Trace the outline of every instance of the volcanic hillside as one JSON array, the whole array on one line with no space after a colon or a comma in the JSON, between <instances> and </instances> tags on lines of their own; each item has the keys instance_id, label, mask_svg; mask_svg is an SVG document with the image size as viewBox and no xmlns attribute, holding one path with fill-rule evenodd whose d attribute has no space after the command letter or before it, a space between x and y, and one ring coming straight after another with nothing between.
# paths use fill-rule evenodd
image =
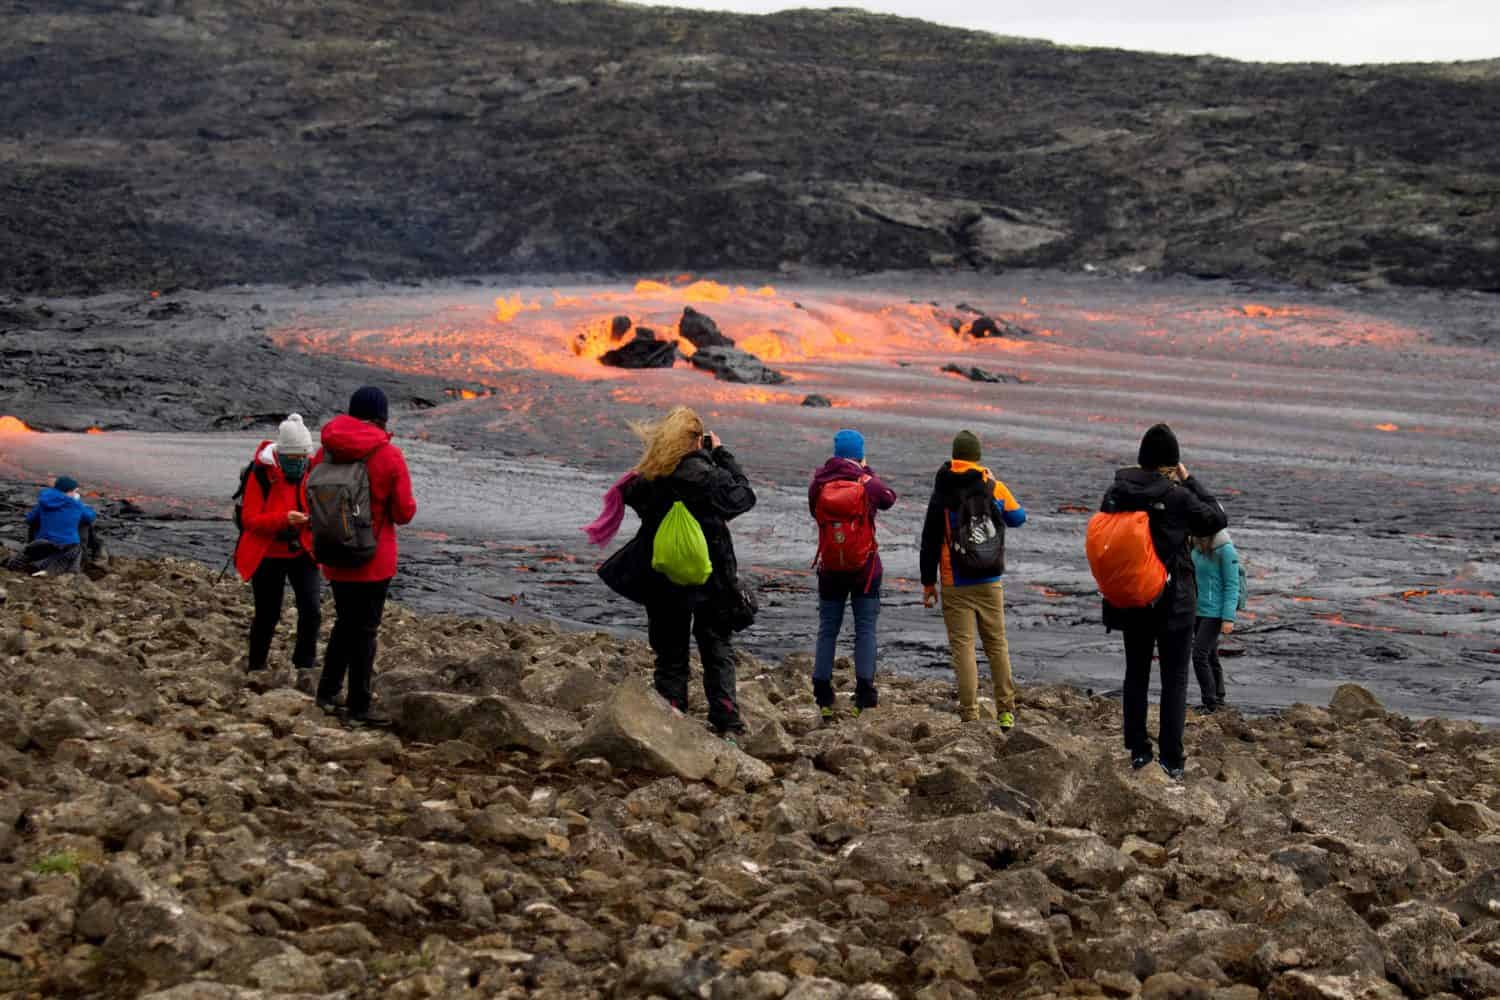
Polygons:
<instances>
[{"instance_id":1,"label":"volcanic hillside","mask_svg":"<svg viewBox=\"0 0 1500 1000\"><path fill-rule=\"evenodd\" d=\"M842 10L747 17L610 4L491 0L418 5L392 0L151 0L128 4L9 1L0 14L0 288L33 293L254 281L325 281L499 271L1060 266L1362 283L1500 289L1500 63L1386 67L1274 66L1052 46Z\"/></svg>"}]
</instances>

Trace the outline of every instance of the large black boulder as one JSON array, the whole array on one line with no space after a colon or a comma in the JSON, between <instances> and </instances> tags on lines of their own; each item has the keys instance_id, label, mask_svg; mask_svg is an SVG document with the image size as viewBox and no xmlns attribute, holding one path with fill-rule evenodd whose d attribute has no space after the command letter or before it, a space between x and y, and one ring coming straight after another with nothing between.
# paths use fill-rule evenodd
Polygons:
<instances>
[{"instance_id":1,"label":"large black boulder","mask_svg":"<svg viewBox=\"0 0 1500 1000\"><path fill-rule=\"evenodd\" d=\"M990 383L1021 384L1023 379L1013 374L993 372L976 366L961 366L955 363L951 363L942 367L941 372L960 375L972 381Z\"/></svg>"},{"instance_id":2,"label":"large black boulder","mask_svg":"<svg viewBox=\"0 0 1500 1000\"><path fill-rule=\"evenodd\" d=\"M720 347L734 348L734 341L722 333L713 319L687 305L679 322L678 329L679 336L697 348Z\"/></svg>"},{"instance_id":3,"label":"large black boulder","mask_svg":"<svg viewBox=\"0 0 1500 1000\"><path fill-rule=\"evenodd\" d=\"M676 362L677 352L675 341L656 341L654 332L644 327L637 328L635 338L621 347L609 351L600 356L600 363L610 366L629 369L670 368Z\"/></svg>"},{"instance_id":4,"label":"large black boulder","mask_svg":"<svg viewBox=\"0 0 1500 1000\"><path fill-rule=\"evenodd\" d=\"M998 320L987 315L979 315L963 332L968 336L978 339L983 339L1007 336L1029 336L1031 331L1002 319Z\"/></svg>"},{"instance_id":5,"label":"large black boulder","mask_svg":"<svg viewBox=\"0 0 1500 1000\"><path fill-rule=\"evenodd\" d=\"M718 379L730 382L753 384L779 384L788 380L785 375L768 368L754 355L733 347L708 347L697 350L689 359L695 367L712 372Z\"/></svg>"}]
</instances>

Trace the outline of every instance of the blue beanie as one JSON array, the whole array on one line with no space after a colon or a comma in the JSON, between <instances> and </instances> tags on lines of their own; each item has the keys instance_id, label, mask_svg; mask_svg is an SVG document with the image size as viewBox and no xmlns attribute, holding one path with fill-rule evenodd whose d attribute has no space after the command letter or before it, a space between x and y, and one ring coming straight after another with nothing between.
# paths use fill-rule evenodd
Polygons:
<instances>
[{"instance_id":1,"label":"blue beanie","mask_svg":"<svg viewBox=\"0 0 1500 1000\"><path fill-rule=\"evenodd\" d=\"M837 432L834 438L834 457L857 461L864 460L865 446L863 437L857 430L843 429Z\"/></svg>"},{"instance_id":2,"label":"blue beanie","mask_svg":"<svg viewBox=\"0 0 1500 1000\"><path fill-rule=\"evenodd\" d=\"M372 422L385 423L388 418L388 403L386 395L379 387L365 386L355 391L350 400L348 411L349 415L355 418Z\"/></svg>"},{"instance_id":3,"label":"blue beanie","mask_svg":"<svg viewBox=\"0 0 1500 1000\"><path fill-rule=\"evenodd\" d=\"M76 479L70 476L64 475L57 477L52 488L63 493L70 493L78 489L79 485Z\"/></svg>"}]
</instances>

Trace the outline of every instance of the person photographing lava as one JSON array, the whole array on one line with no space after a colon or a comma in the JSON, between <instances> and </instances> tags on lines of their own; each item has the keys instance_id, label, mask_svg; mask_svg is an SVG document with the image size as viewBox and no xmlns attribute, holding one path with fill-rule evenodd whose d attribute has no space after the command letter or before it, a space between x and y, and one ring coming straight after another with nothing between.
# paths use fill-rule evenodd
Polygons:
<instances>
[{"instance_id":1,"label":"person photographing lava","mask_svg":"<svg viewBox=\"0 0 1500 1000\"><path fill-rule=\"evenodd\" d=\"M638 514L641 526L633 539L599 566L599 575L612 590L646 607L649 642L655 656L654 684L657 692L679 711L687 710L690 675L689 644L695 638L702 663L709 727L730 743L745 727L739 712L732 634L753 622L754 602L740 586L735 552L728 522L754 508L757 498L736 458L691 408L678 405L657 421L629 424L643 445L640 460L605 495L603 512L585 529L594 545L606 546L619 529L626 505Z\"/></svg>"}]
</instances>

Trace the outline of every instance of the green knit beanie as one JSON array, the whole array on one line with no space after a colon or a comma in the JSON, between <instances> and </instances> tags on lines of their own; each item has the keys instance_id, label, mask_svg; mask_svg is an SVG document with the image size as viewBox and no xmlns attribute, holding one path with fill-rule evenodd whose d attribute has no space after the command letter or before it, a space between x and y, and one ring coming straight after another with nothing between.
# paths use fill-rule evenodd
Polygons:
<instances>
[{"instance_id":1,"label":"green knit beanie","mask_svg":"<svg viewBox=\"0 0 1500 1000\"><path fill-rule=\"evenodd\" d=\"M952 459L978 463L981 459L981 448L979 438L969 430L963 430L954 437L952 448Z\"/></svg>"}]
</instances>

